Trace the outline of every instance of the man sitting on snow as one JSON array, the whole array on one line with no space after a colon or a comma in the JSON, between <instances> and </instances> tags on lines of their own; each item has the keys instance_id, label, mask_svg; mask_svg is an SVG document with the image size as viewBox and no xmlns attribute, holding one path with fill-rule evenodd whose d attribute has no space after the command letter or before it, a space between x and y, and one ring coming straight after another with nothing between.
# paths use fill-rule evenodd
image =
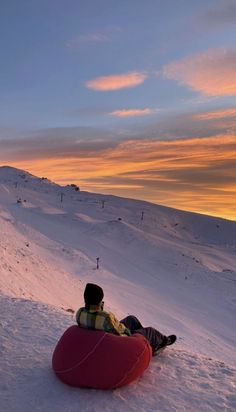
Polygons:
<instances>
[{"instance_id":1,"label":"man sitting on snow","mask_svg":"<svg viewBox=\"0 0 236 412\"><path fill-rule=\"evenodd\" d=\"M79 326L87 329L96 330L103 330L107 332L122 336L122 335L126 335L130 336L134 333L140 333L146 338L152 347L153 355L155 355L160 349L172 344L177 340L175 335L166 336L161 333L152 327L143 327L138 319L134 316L130 315L120 321L119 322L113 314L103 310L104 303L103 300L104 294L102 288L96 284L88 283L85 288L84 295L85 306L79 309L76 315L76 320Z\"/></svg>"}]
</instances>

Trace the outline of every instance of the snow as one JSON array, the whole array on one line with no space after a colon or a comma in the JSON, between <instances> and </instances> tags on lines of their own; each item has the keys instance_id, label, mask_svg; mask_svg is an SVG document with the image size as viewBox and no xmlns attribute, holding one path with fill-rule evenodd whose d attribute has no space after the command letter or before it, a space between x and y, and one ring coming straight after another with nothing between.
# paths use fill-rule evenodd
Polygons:
<instances>
[{"instance_id":1,"label":"snow","mask_svg":"<svg viewBox=\"0 0 236 412\"><path fill-rule=\"evenodd\" d=\"M107 411L236 411L236 321L236 222L181 211L140 201L76 191L71 186L61 187L48 180L35 177L24 171L8 167L0 167L0 308L1 312L0 325L0 403L2 411ZM83 390L67 387L55 377L51 369L51 356L57 341L67 327L75 322L71 310L77 310L83 303L83 288L88 281L100 284L105 291L105 306L120 318L130 314L136 314L145 326L152 325L167 335L174 333L178 336L177 343L152 360L149 368L139 379L126 387L113 391ZM96 269L96 257L99 257L100 268Z\"/></svg>"}]
</instances>

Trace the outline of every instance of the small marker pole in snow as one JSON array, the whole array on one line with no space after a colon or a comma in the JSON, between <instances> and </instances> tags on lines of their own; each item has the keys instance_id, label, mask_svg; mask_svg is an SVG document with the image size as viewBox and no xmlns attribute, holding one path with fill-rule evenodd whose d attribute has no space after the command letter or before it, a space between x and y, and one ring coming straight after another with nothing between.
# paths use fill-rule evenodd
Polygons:
<instances>
[{"instance_id":1,"label":"small marker pole in snow","mask_svg":"<svg viewBox=\"0 0 236 412\"><path fill-rule=\"evenodd\" d=\"M141 220L143 220L144 216L144 211L142 211L141 216Z\"/></svg>"},{"instance_id":2,"label":"small marker pole in snow","mask_svg":"<svg viewBox=\"0 0 236 412\"><path fill-rule=\"evenodd\" d=\"M61 204L63 201L63 197L65 196L64 193L61 193L60 196Z\"/></svg>"},{"instance_id":3,"label":"small marker pole in snow","mask_svg":"<svg viewBox=\"0 0 236 412\"><path fill-rule=\"evenodd\" d=\"M102 208L104 208L105 204L105 200L102 200Z\"/></svg>"},{"instance_id":4,"label":"small marker pole in snow","mask_svg":"<svg viewBox=\"0 0 236 412\"><path fill-rule=\"evenodd\" d=\"M96 258L97 264L96 269L99 269L99 257Z\"/></svg>"}]
</instances>

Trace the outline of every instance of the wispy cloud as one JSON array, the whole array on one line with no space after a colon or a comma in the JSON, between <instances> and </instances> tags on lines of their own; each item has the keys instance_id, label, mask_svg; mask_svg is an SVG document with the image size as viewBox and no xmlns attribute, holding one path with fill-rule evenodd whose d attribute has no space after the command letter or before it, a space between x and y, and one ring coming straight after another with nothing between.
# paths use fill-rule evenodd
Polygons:
<instances>
[{"instance_id":1,"label":"wispy cloud","mask_svg":"<svg viewBox=\"0 0 236 412\"><path fill-rule=\"evenodd\" d=\"M131 132L126 132L126 136L134 136L140 139L144 136L149 139L168 140L175 140L183 138L190 138L209 137L219 135L236 134L236 117L234 114L234 108L223 109L207 110L199 112L177 114L175 113L169 114L162 111L159 115L158 120L153 121L150 116L149 121L138 125L134 125L130 126Z\"/></svg>"},{"instance_id":2,"label":"wispy cloud","mask_svg":"<svg viewBox=\"0 0 236 412\"><path fill-rule=\"evenodd\" d=\"M212 7L208 8L205 12L201 14L200 19L201 17L201 24L203 20L207 26L214 26L218 28L221 26L223 26L236 23L236 6L235 1L225 2L225 1L220 4L216 5L214 3L214 7Z\"/></svg>"},{"instance_id":3,"label":"wispy cloud","mask_svg":"<svg viewBox=\"0 0 236 412\"><path fill-rule=\"evenodd\" d=\"M40 175L44 175L51 179L63 183L76 182L85 190L99 191L137 198L144 199L182 209L223 216L236 219L236 207L235 209L236 189L235 179L236 169L235 161L236 155L236 135L228 136L220 135L215 137L209 137L198 139L184 139L167 142L147 139L141 140L130 140L119 142L109 147L104 143L97 146L92 141L90 147L84 143L84 148L80 143L69 146L60 146L51 151L51 157L45 158L39 148L35 159L24 160L22 151L20 160L13 160L10 164Z\"/></svg>"},{"instance_id":4,"label":"wispy cloud","mask_svg":"<svg viewBox=\"0 0 236 412\"><path fill-rule=\"evenodd\" d=\"M157 109L149 108L146 108L142 109L125 109L115 110L109 113L109 115L115 116L118 117L134 117L145 116L153 114L158 112L159 110Z\"/></svg>"},{"instance_id":5,"label":"wispy cloud","mask_svg":"<svg viewBox=\"0 0 236 412\"><path fill-rule=\"evenodd\" d=\"M141 72L130 72L126 73L117 75L111 75L100 77L87 81L85 84L87 88L97 91L112 91L121 89L126 88L131 88L137 86L141 84L146 80L148 76L145 73Z\"/></svg>"},{"instance_id":6,"label":"wispy cloud","mask_svg":"<svg viewBox=\"0 0 236 412\"><path fill-rule=\"evenodd\" d=\"M72 158L76 156L87 158L87 156L95 155L114 148L118 146L121 142L136 141L138 145L143 141L161 142L188 139L196 139L223 135L236 136L236 107L214 109L198 112L178 114L170 114L160 111L158 118L150 116L142 122L127 124L122 128L121 123L110 128L104 127L63 127L43 129L35 131L21 131L21 135L17 135L14 139L15 130L8 131L7 138L5 129L0 128L0 161L17 161L44 158L46 159L64 157ZM90 113L90 109L85 109L85 113ZM105 109L102 114L108 113ZM92 108L92 113L96 109ZM21 136L28 136L23 138Z\"/></svg>"},{"instance_id":7,"label":"wispy cloud","mask_svg":"<svg viewBox=\"0 0 236 412\"><path fill-rule=\"evenodd\" d=\"M193 116L193 118L200 120L208 120L223 119L233 117L236 119L236 108L229 108L225 109L220 109L203 113L199 113Z\"/></svg>"},{"instance_id":8,"label":"wispy cloud","mask_svg":"<svg viewBox=\"0 0 236 412\"><path fill-rule=\"evenodd\" d=\"M162 73L165 78L175 80L181 85L185 85L196 91L208 96L230 96L236 94L236 50L228 49L214 49L207 52L188 56L181 60L170 63L164 66Z\"/></svg>"},{"instance_id":9,"label":"wispy cloud","mask_svg":"<svg viewBox=\"0 0 236 412\"><path fill-rule=\"evenodd\" d=\"M127 197L138 198L182 209L223 216L236 219L236 185L235 181L236 171L236 107L227 107L173 116L161 112L157 122L151 117L138 124L126 125L124 129L118 128L111 129L90 127L59 128L40 130L34 133L28 138L17 138L0 139L0 163L7 164L27 170L40 176L45 176L62 184L73 182L79 184L82 189L98 192L111 193Z\"/></svg>"},{"instance_id":10,"label":"wispy cloud","mask_svg":"<svg viewBox=\"0 0 236 412\"><path fill-rule=\"evenodd\" d=\"M66 47L73 49L79 48L84 45L95 45L101 43L111 42L115 34L122 33L122 29L119 27L115 26L111 26L100 30L81 34L70 40L66 43Z\"/></svg>"}]
</instances>

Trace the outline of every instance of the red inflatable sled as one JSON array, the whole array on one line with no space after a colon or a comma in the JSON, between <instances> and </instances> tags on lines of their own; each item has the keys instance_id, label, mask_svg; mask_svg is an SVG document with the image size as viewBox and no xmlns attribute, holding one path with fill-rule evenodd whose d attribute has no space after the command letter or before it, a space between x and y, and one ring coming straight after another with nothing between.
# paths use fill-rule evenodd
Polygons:
<instances>
[{"instance_id":1,"label":"red inflatable sled","mask_svg":"<svg viewBox=\"0 0 236 412\"><path fill-rule=\"evenodd\" d=\"M130 337L114 335L103 331L94 331L81 328L77 325L73 325L65 331L57 344L52 357L52 366L55 373L60 380L69 385L82 388L109 389L114 389L127 384L139 377L148 366L152 355L152 350L147 340L140 334L135 334Z\"/></svg>"}]
</instances>

